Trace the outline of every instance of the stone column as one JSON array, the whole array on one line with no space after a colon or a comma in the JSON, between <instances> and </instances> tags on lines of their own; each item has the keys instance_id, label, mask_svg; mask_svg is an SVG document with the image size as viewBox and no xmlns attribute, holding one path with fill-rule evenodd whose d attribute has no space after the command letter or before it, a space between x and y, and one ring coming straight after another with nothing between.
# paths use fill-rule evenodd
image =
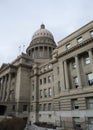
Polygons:
<instances>
[{"instance_id":1,"label":"stone column","mask_svg":"<svg viewBox=\"0 0 93 130\"><path fill-rule=\"evenodd\" d=\"M35 49L35 58L37 58L37 47L35 47L34 51Z\"/></svg>"},{"instance_id":2,"label":"stone column","mask_svg":"<svg viewBox=\"0 0 93 130\"><path fill-rule=\"evenodd\" d=\"M76 69L77 73L78 81L79 88L82 88L81 78L80 73L80 69L78 56L75 56Z\"/></svg>"},{"instance_id":3,"label":"stone column","mask_svg":"<svg viewBox=\"0 0 93 130\"><path fill-rule=\"evenodd\" d=\"M1 88L2 90L1 86L2 88L1 81L1 77L0 80L0 101L1 99Z\"/></svg>"},{"instance_id":4,"label":"stone column","mask_svg":"<svg viewBox=\"0 0 93 130\"><path fill-rule=\"evenodd\" d=\"M62 82L62 90L64 91L66 89L65 84L65 80L64 67L64 62L61 63L60 61L60 73L63 75L61 76Z\"/></svg>"},{"instance_id":5,"label":"stone column","mask_svg":"<svg viewBox=\"0 0 93 130\"><path fill-rule=\"evenodd\" d=\"M48 57L48 59L50 55L49 54L49 47L47 47L47 51Z\"/></svg>"},{"instance_id":6,"label":"stone column","mask_svg":"<svg viewBox=\"0 0 93 130\"><path fill-rule=\"evenodd\" d=\"M8 76L9 76L8 80L7 91L5 101L7 101L9 97L11 84L11 73L9 73Z\"/></svg>"},{"instance_id":7,"label":"stone column","mask_svg":"<svg viewBox=\"0 0 93 130\"><path fill-rule=\"evenodd\" d=\"M3 91L4 79L4 77L2 77L1 81L2 79L1 86L1 100L2 102L2 97Z\"/></svg>"},{"instance_id":8,"label":"stone column","mask_svg":"<svg viewBox=\"0 0 93 130\"><path fill-rule=\"evenodd\" d=\"M3 90L2 101L4 101L5 97L6 88L7 82L7 76L5 76L4 79Z\"/></svg>"},{"instance_id":9,"label":"stone column","mask_svg":"<svg viewBox=\"0 0 93 130\"><path fill-rule=\"evenodd\" d=\"M32 50L32 59L34 59L35 55L34 51L34 47Z\"/></svg>"},{"instance_id":10,"label":"stone column","mask_svg":"<svg viewBox=\"0 0 93 130\"><path fill-rule=\"evenodd\" d=\"M40 58L40 45L38 48L38 58Z\"/></svg>"},{"instance_id":11,"label":"stone column","mask_svg":"<svg viewBox=\"0 0 93 130\"><path fill-rule=\"evenodd\" d=\"M36 47L36 58L38 58L38 47Z\"/></svg>"},{"instance_id":12,"label":"stone column","mask_svg":"<svg viewBox=\"0 0 93 130\"><path fill-rule=\"evenodd\" d=\"M44 47L43 45L43 58L45 57L45 53L44 52L45 52Z\"/></svg>"},{"instance_id":13,"label":"stone column","mask_svg":"<svg viewBox=\"0 0 93 130\"><path fill-rule=\"evenodd\" d=\"M88 54L90 59L90 63L92 71L93 74L93 56L91 48L89 51L88 49Z\"/></svg>"},{"instance_id":14,"label":"stone column","mask_svg":"<svg viewBox=\"0 0 93 130\"><path fill-rule=\"evenodd\" d=\"M64 64L64 68L65 76L65 80L66 90L69 90L69 83L68 70L67 65L67 61L65 59Z\"/></svg>"},{"instance_id":15,"label":"stone column","mask_svg":"<svg viewBox=\"0 0 93 130\"><path fill-rule=\"evenodd\" d=\"M35 47L33 53L35 59L36 56Z\"/></svg>"}]
</instances>

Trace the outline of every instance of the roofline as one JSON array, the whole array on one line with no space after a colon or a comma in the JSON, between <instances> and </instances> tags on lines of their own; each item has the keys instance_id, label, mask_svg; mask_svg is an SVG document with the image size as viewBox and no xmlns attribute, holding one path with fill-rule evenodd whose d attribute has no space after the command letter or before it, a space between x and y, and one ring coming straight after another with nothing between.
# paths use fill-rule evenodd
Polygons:
<instances>
[{"instance_id":1,"label":"roofline","mask_svg":"<svg viewBox=\"0 0 93 130\"><path fill-rule=\"evenodd\" d=\"M74 34L82 29L92 23L93 23L93 20L89 22L75 31L73 32L69 35L64 38L57 43L60 44L58 43L62 42L66 39L70 37ZM57 49L58 48L62 45L58 45Z\"/></svg>"}]
</instances>

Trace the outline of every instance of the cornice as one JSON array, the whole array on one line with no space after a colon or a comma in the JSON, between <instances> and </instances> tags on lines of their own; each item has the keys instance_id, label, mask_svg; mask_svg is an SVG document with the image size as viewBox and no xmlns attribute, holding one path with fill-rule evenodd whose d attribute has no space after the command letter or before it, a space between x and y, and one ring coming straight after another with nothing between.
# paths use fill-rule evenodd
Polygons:
<instances>
[{"instance_id":1,"label":"cornice","mask_svg":"<svg viewBox=\"0 0 93 130\"><path fill-rule=\"evenodd\" d=\"M79 44L78 44L75 46L69 49L64 52L62 52L55 57L59 58L60 58L60 57L70 53L71 52L72 52L78 49L79 48L84 46L89 43L93 41L93 38L90 38L86 40Z\"/></svg>"}]
</instances>

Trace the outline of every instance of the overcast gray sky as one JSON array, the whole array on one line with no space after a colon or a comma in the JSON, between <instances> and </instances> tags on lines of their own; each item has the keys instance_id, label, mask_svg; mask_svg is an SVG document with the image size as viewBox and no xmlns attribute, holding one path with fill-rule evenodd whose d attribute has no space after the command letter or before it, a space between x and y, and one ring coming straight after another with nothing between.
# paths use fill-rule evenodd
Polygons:
<instances>
[{"instance_id":1,"label":"overcast gray sky","mask_svg":"<svg viewBox=\"0 0 93 130\"><path fill-rule=\"evenodd\" d=\"M8 63L15 59L19 54L19 46L21 46L25 45L25 49L26 49L30 42L33 34L36 30L40 28L41 23L43 23L47 26L45 27L52 32L54 36L56 42L60 41L60 40L66 36L92 20L93 20L93 0L0 0L0 65L3 63ZM23 51L23 47L22 46L21 51Z\"/></svg>"}]
</instances>

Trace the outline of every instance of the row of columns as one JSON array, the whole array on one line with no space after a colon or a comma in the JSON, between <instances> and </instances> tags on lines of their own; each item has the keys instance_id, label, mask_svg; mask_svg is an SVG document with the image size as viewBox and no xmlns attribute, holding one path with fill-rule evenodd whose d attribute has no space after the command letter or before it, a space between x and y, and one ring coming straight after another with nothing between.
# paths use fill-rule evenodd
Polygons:
<instances>
[{"instance_id":1,"label":"row of columns","mask_svg":"<svg viewBox=\"0 0 93 130\"><path fill-rule=\"evenodd\" d=\"M3 101L7 101L9 96L11 84L11 74L10 73L6 75L1 78L0 79L0 100Z\"/></svg>"},{"instance_id":2,"label":"row of columns","mask_svg":"<svg viewBox=\"0 0 93 130\"><path fill-rule=\"evenodd\" d=\"M44 46L41 47L40 45L39 47L31 48L33 49L29 50L29 54L30 56L31 54L32 58L40 58L44 57L45 58L49 58L52 53L53 49L52 47Z\"/></svg>"},{"instance_id":3,"label":"row of columns","mask_svg":"<svg viewBox=\"0 0 93 130\"><path fill-rule=\"evenodd\" d=\"M69 90L70 87L69 84L70 86L69 81L68 68L67 64L67 60L65 60L64 62L63 60L62 67L63 72L64 70L63 81L63 85L64 83L63 89L66 90L64 89ZM77 54L75 57L76 69L76 71L78 79L78 82L79 88L82 88L82 84L81 77L80 69L79 58ZM89 51L88 49L88 53L90 60L90 64L92 71L93 74L93 56L91 48Z\"/></svg>"}]
</instances>

